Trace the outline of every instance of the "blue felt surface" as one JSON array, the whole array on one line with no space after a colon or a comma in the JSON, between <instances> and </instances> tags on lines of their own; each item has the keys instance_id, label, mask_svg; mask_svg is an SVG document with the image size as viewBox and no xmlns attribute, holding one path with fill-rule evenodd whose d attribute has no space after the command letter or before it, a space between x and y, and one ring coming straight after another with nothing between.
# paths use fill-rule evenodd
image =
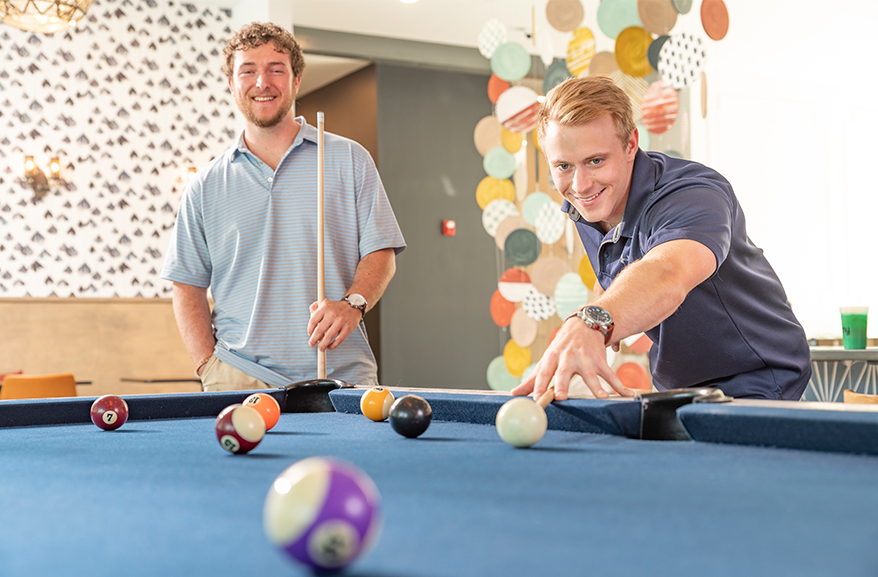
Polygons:
<instances>
[{"instance_id":1,"label":"blue felt surface","mask_svg":"<svg viewBox=\"0 0 878 577\"><path fill-rule=\"evenodd\" d=\"M455 576L671 575L675 576L816 575L874 576L878 571L878 457L683 442L655 442L551 430L535 448L520 451L501 442L492 426L435 421L420 439L406 439L394 433L388 423L374 423L357 414L283 414L278 425L249 456L233 456L223 451L215 440L212 418L132 422L116 432L103 432L90 425L0 430L0 576L66 575L306 575L273 550L262 534L261 507L271 481L287 466L310 455L331 455L354 462L372 476L381 491L385 513L385 530L373 553L347 573L360 576Z\"/></svg>"}]
</instances>

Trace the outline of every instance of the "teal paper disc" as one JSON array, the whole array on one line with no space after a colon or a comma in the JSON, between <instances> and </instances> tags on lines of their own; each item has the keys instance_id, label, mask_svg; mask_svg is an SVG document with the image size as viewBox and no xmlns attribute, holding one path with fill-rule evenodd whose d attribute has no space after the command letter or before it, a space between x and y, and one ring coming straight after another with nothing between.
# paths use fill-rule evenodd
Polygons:
<instances>
[{"instance_id":1,"label":"teal paper disc","mask_svg":"<svg viewBox=\"0 0 878 577\"><path fill-rule=\"evenodd\" d=\"M491 58L491 68L492 72L502 79L511 82L519 80L529 73L531 66L531 56L523 46L514 42L508 42L499 46L494 52Z\"/></svg>"}]
</instances>

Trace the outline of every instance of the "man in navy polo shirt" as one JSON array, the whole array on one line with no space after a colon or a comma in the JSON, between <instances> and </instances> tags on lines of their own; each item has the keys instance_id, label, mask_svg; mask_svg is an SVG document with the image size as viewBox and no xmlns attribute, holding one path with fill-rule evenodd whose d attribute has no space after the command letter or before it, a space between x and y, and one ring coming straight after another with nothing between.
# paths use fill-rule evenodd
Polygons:
<instances>
[{"instance_id":1,"label":"man in navy polo shirt","mask_svg":"<svg viewBox=\"0 0 878 577\"><path fill-rule=\"evenodd\" d=\"M744 216L730 184L718 173L698 163L640 150L629 97L606 77L570 79L549 92L538 116L538 136L557 189L565 198L564 208L573 219L596 274L595 300L568 318L530 376L512 393L541 395L555 377L556 398L566 399L570 378L578 374L597 397L607 397L597 377L602 377L619 395L633 395L607 365L605 347L616 346L624 338L644 331L654 343L649 358L654 383L658 389L713 386L732 397L799 400L810 378L810 350L803 330L792 312L781 283L758 247L747 238Z\"/></svg>"}]
</instances>

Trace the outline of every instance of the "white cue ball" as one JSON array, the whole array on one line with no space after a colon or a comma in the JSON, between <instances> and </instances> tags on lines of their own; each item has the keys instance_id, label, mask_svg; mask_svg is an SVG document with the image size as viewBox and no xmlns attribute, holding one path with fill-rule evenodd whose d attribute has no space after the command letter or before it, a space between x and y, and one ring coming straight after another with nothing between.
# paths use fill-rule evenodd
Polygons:
<instances>
[{"instance_id":1,"label":"white cue ball","mask_svg":"<svg viewBox=\"0 0 878 577\"><path fill-rule=\"evenodd\" d=\"M498 434L505 442L512 446L522 448L532 446L541 440L547 429L547 418L544 409L531 399L527 397L518 397L505 402L498 412L495 421Z\"/></svg>"}]
</instances>

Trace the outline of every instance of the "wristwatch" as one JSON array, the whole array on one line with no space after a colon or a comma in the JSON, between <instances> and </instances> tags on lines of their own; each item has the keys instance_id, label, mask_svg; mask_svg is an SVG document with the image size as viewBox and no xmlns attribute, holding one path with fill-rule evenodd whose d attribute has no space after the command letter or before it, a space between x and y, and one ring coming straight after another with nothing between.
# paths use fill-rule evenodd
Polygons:
<instances>
[{"instance_id":1,"label":"wristwatch","mask_svg":"<svg viewBox=\"0 0 878 577\"><path fill-rule=\"evenodd\" d=\"M357 293L352 293L341 299L345 301L352 307L361 310L362 316L366 316L365 315L367 304L366 299L361 295Z\"/></svg>"},{"instance_id":2,"label":"wristwatch","mask_svg":"<svg viewBox=\"0 0 878 577\"><path fill-rule=\"evenodd\" d=\"M614 322L609 312L598 306L590 305L573 313L568 318L575 316L579 318L590 328L598 331L604 335L605 346L609 344L614 327Z\"/></svg>"}]
</instances>

